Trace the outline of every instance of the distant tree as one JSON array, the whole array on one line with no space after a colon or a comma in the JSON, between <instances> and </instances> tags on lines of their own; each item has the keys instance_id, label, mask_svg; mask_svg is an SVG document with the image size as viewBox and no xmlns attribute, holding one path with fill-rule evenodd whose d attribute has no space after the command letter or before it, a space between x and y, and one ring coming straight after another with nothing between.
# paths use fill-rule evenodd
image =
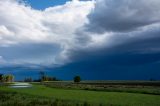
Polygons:
<instances>
[{"instance_id":1,"label":"distant tree","mask_svg":"<svg viewBox=\"0 0 160 106\"><path fill-rule=\"evenodd\" d=\"M40 73L40 77L41 81L44 81L45 79L45 72L44 71L40 71L39 75Z\"/></svg>"},{"instance_id":2,"label":"distant tree","mask_svg":"<svg viewBox=\"0 0 160 106\"><path fill-rule=\"evenodd\" d=\"M44 71L40 71L39 74L40 74L40 78L41 82L46 81L57 81L59 80L55 77L49 76L46 75ZM34 80L37 81L39 80Z\"/></svg>"},{"instance_id":3,"label":"distant tree","mask_svg":"<svg viewBox=\"0 0 160 106\"><path fill-rule=\"evenodd\" d=\"M151 78L150 77L150 81L155 81L155 79Z\"/></svg>"},{"instance_id":4,"label":"distant tree","mask_svg":"<svg viewBox=\"0 0 160 106\"><path fill-rule=\"evenodd\" d=\"M14 76L10 74L9 76L8 74L9 79L8 77L8 82L13 82L14 80Z\"/></svg>"},{"instance_id":5,"label":"distant tree","mask_svg":"<svg viewBox=\"0 0 160 106\"><path fill-rule=\"evenodd\" d=\"M6 82L10 82L10 76L8 75L6 75Z\"/></svg>"},{"instance_id":6,"label":"distant tree","mask_svg":"<svg viewBox=\"0 0 160 106\"><path fill-rule=\"evenodd\" d=\"M48 76L44 75L43 77L43 81L57 81L57 78L55 77Z\"/></svg>"},{"instance_id":7,"label":"distant tree","mask_svg":"<svg viewBox=\"0 0 160 106\"><path fill-rule=\"evenodd\" d=\"M74 78L74 82L79 83L81 80L80 76L75 76Z\"/></svg>"},{"instance_id":8,"label":"distant tree","mask_svg":"<svg viewBox=\"0 0 160 106\"><path fill-rule=\"evenodd\" d=\"M26 78L25 77L24 82L32 82L32 78L30 77Z\"/></svg>"},{"instance_id":9,"label":"distant tree","mask_svg":"<svg viewBox=\"0 0 160 106\"><path fill-rule=\"evenodd\" d=\"M6 82L6 75L3 75L2 78L2 82Z\"/></svg>"},{"instance_id":10,"label":"distant tree","mask_svg":"<svg viewBox=\"0 0 160 106\"><path fill-rule=\"evenodd\" d=\"M41 82L41 79L34 79L33 82Z\"/></svg>"},{"instance_id":11,"label":"distant tree","mask_svg":"<svg viewBox=\"0 0 160 106\"><path fill-rule=\"evenodd\" d=\"M48 77L48 81L56 81L59 80L55 77Z\"/></svg>"},{"instance_id":12,"label":"distant tree","mask_svg":"<svg viewBox=\"0 0 160 106\"><path fill-rule=\"evenodd\" d=\"M3 78L3 74L0 74L0 82L2 82Z\"/></svg>"},{"instance_id":13,"label":"distant tree","mask_svg":"<svg viewBox=\"0 0 160 106\"><path fill-rule=\"evenodd\" d=\"M44 75L46 76L43 76L43 81L48 81L48 76Z\"/></svg>"},{"instance_id":14,"label":"distant tree","mask_svg":"<svg viewBox=\"0 0 160 106\"><path fill-rule=\"evenodd\" d=\"M3 75L2 77L2 81L5 82L13 82L14 80L14 76L10 74L8 75Z\"/></svg>"}]
</instances>

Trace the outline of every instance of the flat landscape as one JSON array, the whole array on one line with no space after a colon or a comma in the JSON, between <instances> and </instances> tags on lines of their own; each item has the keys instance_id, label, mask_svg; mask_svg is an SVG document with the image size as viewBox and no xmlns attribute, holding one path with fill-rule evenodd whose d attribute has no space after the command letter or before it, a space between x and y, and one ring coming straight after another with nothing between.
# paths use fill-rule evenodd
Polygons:
<instances>
[{"instance_id":1,"label":"flat landscape","mask_svg":"<svg viewBox=\"0 0 160 106\"><path fill-rule=\"evenodd\" d=\"M159 86L146 86L138 85L131 88L129 85L118 87L111 91L112 90L106 89L101 89L97 88L91 89L81 88L77 86L80 84L75 84L71 85L71 82L44 82L42 83L31 83L33 87L25 88L10 88L9 85L11 84L6 84L0 87L0 106L46 106L77 106L128 106L159 106L160 104L160 88ZM68 88L62 87L62 84L69 84L71 88ZM52 87L55 85L54 83L61 85L61 86L56 85L56 87ZM112 83L112 87L115 87L116 84L114 82L114 86ZM83 86L82 85L86 86L86 85L82 83L79 85ZM107 86L106 81L103 86ZM92 88L94 84L92 81ZM99 83L95 83L97 87L97 85ZM87 86L91 86L88 83ZM121 83L116 83L119 85ZM50 86L48 86L48 83L49 83ZM156 82L157 84L158 85L158 82ZM154 81L153 84L155 83Z\"/></svg>"},{"instance_id":2,"label":"flat landscape","mask_svg":"<svg viewBox=\"0 0 160 106\"><path fill-rule=\"evenodd\" d=\"M160 0L0 0L0 106L160 106Z\"/></svg>"}]
</instances>

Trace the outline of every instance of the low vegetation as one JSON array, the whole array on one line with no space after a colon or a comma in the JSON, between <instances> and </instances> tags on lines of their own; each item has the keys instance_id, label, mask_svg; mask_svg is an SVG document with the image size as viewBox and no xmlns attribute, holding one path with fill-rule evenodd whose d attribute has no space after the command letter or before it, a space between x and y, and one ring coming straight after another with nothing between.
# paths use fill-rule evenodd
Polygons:
<instances>
[{"instance_id":1,"label":"low vegetation","mask_svg":"<svg viewBox=\"0 0 160 106\"><path fill-rule=\"evenodd\" d=\"M37 96L33 96L24 94L22 94L15 92L4 92L0 91L0 106L75 106L75 104L79 106L84 106L83 103L76 103L69 101L51 98L46 98Z\"/></svg>"},{"instance_id":2,"label":"low vegetation","mask_svg":"<svg viewBox=\"0 0 160 106\"><path fill-rule=\"evenodd\" d=\"M40 73L40 78L37 83L32 81L34 80L30 77L24 79L24 82L29 82L32 86L28 88L13 88L9 86L13 84L14 77L13 75L6 75L0 74L0 106L160 106L160 82L158 81L81 81L81 80L80 76L75 76L72 81L57 81L56 77L51 77L47 76L43 71L41 72Z\"/></svg>"},{"instance_id":3,"label":"low vegetation","mask_svg":"<svg viewBox=\"0 0 160 106\"><path fill-rule=\"evenodd\" d=\"M13 103L17 103L21 104L18 106L36 106L33 104L36 104L40 106L77 106L75 105L80 106L159 106L160 104L160 96L158 95L145 94L133 93L112 92L100 91L102 92L94 91L90 91L75 89L63 89L46 87L46 86L39 84L34 84L32 88L14 89L6 87L0 87L0 92L4 92L0 94L2 98L1 98L0 102L2 106L14 106ZM8 99L11 98L13 99Z\"/></svg>"},{"instance_id":4,"label":"low vegetation","mask_svg":"<svg viewBox=\"0 0 160 106\"><path fill-rule=\"evenodd\" d=\"M79 83L75 83L71 81L54 81L52 82L43 82L42 84L52 88L71 89L78 89L91 91L114 92L120 92L133 93L150 94L156 95L160 95L160 86L159 84L160 82L156 81L156 82L154 81L150 82L152 81L146 82L147 81L140 82L136 82L136 83L132 81L133 82L129 82L123 81L124 82L116 81L112 82L106 81L105 82L101 81L97 82L95 81L89 82L85 81L85 82L83 81Z\"/></svg>"}]
</instances>

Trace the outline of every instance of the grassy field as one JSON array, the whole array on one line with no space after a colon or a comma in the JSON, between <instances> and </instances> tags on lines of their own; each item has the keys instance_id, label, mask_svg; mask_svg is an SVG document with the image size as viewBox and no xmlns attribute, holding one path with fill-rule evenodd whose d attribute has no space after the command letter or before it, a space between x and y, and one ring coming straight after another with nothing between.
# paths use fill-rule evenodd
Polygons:
<instances>
[{"instance_id":1,"label":"grassy field","mask_svg":"<svg viewBox=\"0 0 160 106\"><path fill-rule=\"evenodd\" d=\"M0 87L0 92L3 92L1 96L6 97L4 96L8 95L10 96L6 96L11 99L1 100L0 105L6 105L8 100L12 104L15 100L17 104L18 103L23 101L24 103L28 104L27 106L30 104L34 106L33 103L40 105L42 104L42 106L46 104L45 103L52 106L56 106L57 103L59 102L59 105L57 105L58 106L64 106L68 105L68 106L72 105L74 106L76 105L87 106L91 105L96 106L100 105L109 106L154 106L160 106L160 96L158 95L144 94L134 93L114 92L105 92L101 91L101 92L96 91L80 90L73 90L66 89L52 88L41 85L33 85L33 87L31 88L16 89L5 87ZM29 103L25 101L30 101ZM19 106L23 105L25 104L21 104ZM5 106L9 106L9 103L8 105ZM16 97L16 100L13 99L15 99Z\"/></svg>"},{"instance_id":2,"label":"grassy field","mask_svg":"<svg viewBox=\"0 0 160 106\"><path fill-rule=\"evenodd\" d=\"M75 83L71 81L51 81L47 82L45 82L41 83L49 87L54 88L77 89L93 91L98 91L115 92L119 92L134 93L149 94L160 95L160 82L158 81L84 81L80 83Z\"/></svg>"}]
</instances>

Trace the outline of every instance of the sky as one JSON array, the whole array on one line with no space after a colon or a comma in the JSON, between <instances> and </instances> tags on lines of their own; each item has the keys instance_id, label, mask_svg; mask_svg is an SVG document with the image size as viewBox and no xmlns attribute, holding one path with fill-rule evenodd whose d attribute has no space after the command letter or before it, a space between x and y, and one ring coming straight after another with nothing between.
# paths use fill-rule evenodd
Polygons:
<instances>
[{"instance_id":1,"label":"sky","mask_svg":"<svg viewBox=\"0 0 160 106\"><path fill-rule=\"evenodd\" d=\"M104 80L106 79L111 80L139 80L160 79L160 12L160 0L139 0L138 2L134 0L85 0L81 1L77 0L0 0L0 69L0 73L11 73L15 74L18 80L19 79L26 76L26 72L28 76L35 74L39 70L43 68L48 74L57 76L62 79L72 79L74 75L80 75L83 79Z\"/></svg>"},{"instance_id":2,"label":"sky","mask_svg":"<svg viewBox=\"0 0 160 106\"><path fill-rule=\"evenodd\" d=\"M72 1L70 0L24 0L26 4L30 5L32 8L40 10L43 10L49 7L57 6L58 5L62 5L66 3L68 1Z\"/></svg>"}]
</instances>

